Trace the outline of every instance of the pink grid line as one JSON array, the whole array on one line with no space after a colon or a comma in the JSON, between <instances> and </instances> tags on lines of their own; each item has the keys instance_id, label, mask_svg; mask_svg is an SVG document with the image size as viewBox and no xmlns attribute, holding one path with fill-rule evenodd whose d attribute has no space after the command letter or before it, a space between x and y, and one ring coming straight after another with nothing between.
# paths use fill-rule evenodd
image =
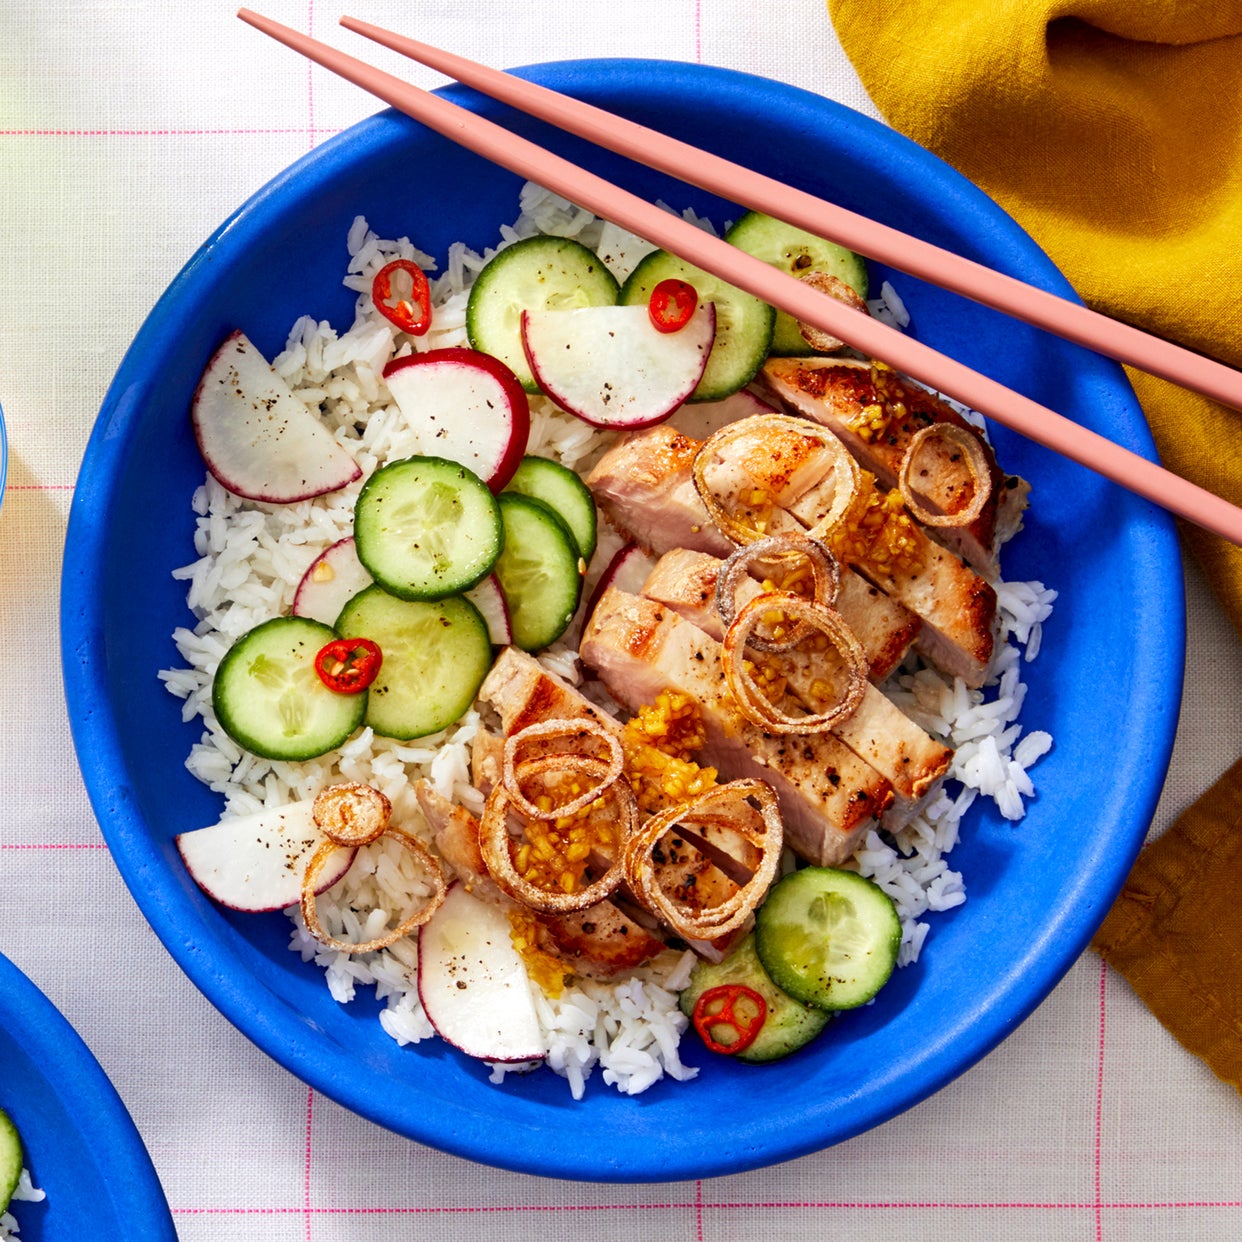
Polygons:
<instances>
[{"instance_id":1,"label":"pink grid line","mask_svg":"<svg viewBox=\"0 0 1242 1242\"><path fill-rule=\"evenodd\" d=\"M313 130L313 126L289 126L285 127L227 127L139 129L96 129L54 128L48 129L28 128L0 129L0 137L130 137L141 138L152 137L289 135L317 132L322 133L335 133L339 130Z\"/></svg>"}]
</instances>

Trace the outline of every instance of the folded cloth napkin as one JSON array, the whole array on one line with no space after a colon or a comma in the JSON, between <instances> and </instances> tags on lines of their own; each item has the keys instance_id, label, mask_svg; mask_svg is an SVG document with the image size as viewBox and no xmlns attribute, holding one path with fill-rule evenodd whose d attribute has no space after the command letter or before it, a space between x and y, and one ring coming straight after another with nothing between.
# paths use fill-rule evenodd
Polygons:
<instances>
[{"instance_id":1,"label":"folded cloth napkin","mask_svg":"<svg viewBox=\"0 0 1242 1242\"><path fill-rule=\"evenodd\" d=\"M979 184L1023 225L1054 260L1090 306L1239 367L1242 361L1242 0L884 0L826 0L836 30L865 87L887 120ZM1130 982L1161 1021L1222 1078L1242 1090L1242 876L1242 761L1168 832L1145 848L1094 945ZM1137 371L1128 372L1167 466L1237 504L1242 503L1242 414ZM1242 633L1242 550L1187 524L1182 533L1233 622Z\"/></svg>"}]
</instances>

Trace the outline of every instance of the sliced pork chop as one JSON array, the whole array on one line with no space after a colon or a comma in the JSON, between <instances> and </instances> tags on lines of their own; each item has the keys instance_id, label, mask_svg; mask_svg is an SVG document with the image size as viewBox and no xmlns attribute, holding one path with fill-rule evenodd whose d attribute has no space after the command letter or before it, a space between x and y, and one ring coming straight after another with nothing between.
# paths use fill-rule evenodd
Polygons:
<instances>
[{"instance_id":1,"label":"sliced pork chop","mask_svg":"<svg viewBox=\"0 0 1242 1242\"><path fill-rule=\"evenodd\" d=\"M809 418L833 430L863 467L872 472L884 489L895 488L904 455L914 434L933 423L951 424L974 433L966 418L939 397L891 372L884 372L883 392L877 390L870 362L832 358L772 358L764 366L759 377L764 391L789 411ZM997 550L1017 529L1027 502L1029 484L1015 476L1006 476L999 468L991 445L979 436L991 469L991 495L981 514L966 527L934 527L930 533L984 576L994 580L998 573ZM943 489L947 495L956 476L946 461L925 483L933 496Z\"/></svg>"},{"instance_id":2,"label":"sliced pork chop","mask_svg":"<svg viewBox=\"0 0 1242 1242\"><path fill-rule=\"evenodd\" d=\"M831 731L853 751L890 781L898 795L910 802L918 802L947 770L954 752L930 736L874 686L869 686L858 709ZM678 550L662 556L642 588L642 595L670 608L716 640L723 638L723 624L714 603L717 576L724 562L705 553ZM818 675L811 662L790 658L780 661L780 670L787 680L789 690L811 711L823 710L813 688ZM735 597L738 609L763 591L759 582L747 577L739 585Z\"/></svg>"},{"instance_id":3,"label":"sliced pork chop","mask_svg":"<svg viewBox=\"0 0 1242 1242\"><path fill-rule=\"evenodd\" d=\"M614 698L632 709L652 700L660 690L670 689L686 694L700 705L708 738L702 753L727 780L744 777L765 780L777 793L784 821L786 841L803 859L826 866L844 861L893 800L892 784L831 735L784 737L766 733L739 716L724 684L720 643L656 602L610 588L602 597L585 628L580 651L586 664L596 670Z\"/></svg>"},{"instance_id":4,"label":"sliced pork chop","mask_svg":"<svg viewBox=\"0 0 1242 1242\"><path fill-rule=\"evenodd\" d=\"M692 464L701 443L661 424L620 438L602 457L586 480L610 521L658 556L680 547L726 557L733 549L732 543L713 525L693 483ZM873 680L883 680L898 666L921 630L922 622L909 609L854 572L844 571L838 608L865 649ZM789 519L791 529L802 530L801 524Z\"/></svg>"}]
</instances>

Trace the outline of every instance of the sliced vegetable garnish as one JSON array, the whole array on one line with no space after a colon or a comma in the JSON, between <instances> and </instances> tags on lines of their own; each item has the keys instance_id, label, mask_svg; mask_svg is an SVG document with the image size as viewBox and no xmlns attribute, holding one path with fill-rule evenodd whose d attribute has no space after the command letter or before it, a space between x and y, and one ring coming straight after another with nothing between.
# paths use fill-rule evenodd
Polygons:
<instances>
[{"instance_id":1,"label":"sliced vegetable garnish","mask_svg":"<svg viewBox=\"0 0 1242 1242\"><path fill-rule=\"evenodd\" d=\"M372 787L361 783L347 783L326 787L316 797L313 812L314 824L327 838L313 854L303 874L300 907L307 930L326 947L350 954L373 952L385 948L408 935L427 921L443 901L447 888L441 866L421 840L390 822L391 806L386 796ZM372 843L385 835L396 841L412 854L431 890L431 895L415 907L397 926L370 940L357 943L340 940L327 933L319 922L316 904L316 883L321 870L337 849L343 846L355 848Z\"/></svg>"},{"instance_id":2,"label":"sliced vegetable garnish","mask_svg":"<svg viewBox=\"0 0 1242 1242\"><path fill-rule=\"evenodd\" d=\"M553 820L574 815L588 807L607 792L608 788L621 777L624 759L620 740L593 719L553 719L534 724L508 737L503 748L503 783L517 810L533 819ZM580 756L581 745L588 735L600 742L608 753L605 772L600 780L569 800L540 807L530 801L523 791L521 779L524 772L537 774L549 768L542 760L550 758L557 761L553 766L563 766L558 761L566 752L545 755L540 759L529 759L519 765L517 760L520 749L528 744L563 739L573 741L577 746L571 757Z\"/></svg>"},{"instance_id":3,"label":"sliced vegetable garnish","mask_svg":"<svg viewBox=\"0 0 1242 1242\"><path fill-rule=\"evenodd\" d=\"M411 260L399 259L387 264L377 273L372 282L372 299L377 310L386 318L404 332L416 336L425 335L431 324L432 313L429 283L423 270ZM407 282L410 289L393 292L398 280L403 287Z\"/></svg>"},{"instance_id":4,"label":"sliced vegetable garnish","mask_svg":"<svg viewBox=\"0 0 1242 1242\"><path fill-rule=\"evenodd\" d=\"M657 283L651 293L648 306L651 323L660 333L671 333L679 331L687 325L693 316L698 303L698 294L694 286L688 282L677 278L667 278Z\"/></svg>"},{"instance_id":5,"label":"sliced vegetable garnish","mask_svg":"<svg viewBox=\"0 0 1242 1242\"><path fill-rule=\"evenodd\" d=\"M775 877L783 842L783 824L776 795L768 784L754 779L740 779L713 787L695 799L650 816L628 843L625 853L625 879L640 901L686 939L713 940L741 927L757 907ZM675 829L684 830L693 839L696 823L715 831L730 830L758 851L758 862L751 877L726 900L709 907L693 905L672 896L661 886L655 854L666 834Z\"/></svg>"},{"instance_id":6,"label":"sliced vegetable garnish","mask_svg":"<svg viewBox=\"0 0 1242 1242\"><path fill-rule=\"evenodd\" d=\"M911 439L902 460L898 478L899 489L906 506L918 521L932 526L968 526L981 514L991 495L991 469L987 454L979 437L974 433L954 423L933 423L919 430ZM931 509L922 501L933 498L914 481L932 474L933 461L942 468L934 473L961 473L966 475L942 487L936 499L946 502ZM926 466L920 464L923 459L927 460Z\"/></svg>"},{"instance_id":7,"label":"sliced vegetable garnish","mask_svg":"<svg viewBox=\"0 0 1242 1242\"><path fill-rule=\"evenodd\" d=\"M819 270L812 270L799 277L804 283L866 315L870 312L866 301L847 283L839 277ZM847 342L803 321L798 321L798 328L802 337L813 349L826 353L832 353L843 348Z\"/></svg>"},{"instance_id":8,"label":"sliced vegetable garnish","mask_svg":"<svg viewBox=\"0 0 1242 1242\"><path fill-rule=\"evenodd\" d=\"M711 476L714 467L728 461L727 453L730 448L750 438L761 447L774 435L795 436L814 442L831 456L833 491L829 509L805 532L809 538L822 540L846 518L858 493L861 480L860 468L842 442L828 429L803 419L781 414L751 416L725 426L704 441L696 453L692 465L692 476L695 487L712 521L737 546L749 544L769 534L760 519L749 521L733 512L713 488ZM734 495L735 506L746 513L755 507ZM770 446L766 451L770 460Z\"/></svg>"},{"instance_id":9,"label":"sliced vegetable garnish","mask_svg":"<svg viewBox=\"0 0 1242 1242\"><path fill-rule=\"evenodd\" d=\"M383 661L382 651L376 643L366 638L341 638L328 643L316 654L314 668L320 679L328 689L344 694L357 694L370 686L377 676Z\"/></svg>"},{"instance_id":10,"label":"sliced vegetable garnish","mask_svg":"<svg viewBox=\"0 0 1242 1242\"><path fill-rule=\"evenodd\" d=\"M732 625L737 613L737 589L756 563L765 562L788 568L776 585L778 589L792 592L800 563L805 563L811 571L812 602L830 607L835 603L840 586L840 572L838 563L825 547L816 540L790 533L763 538L739 548L726 559L716 579L715 605L726 629ZM752 631L746 644L756 650L771 654L789 651L806 635L806 625L799 623L786 632L782 627L775 627L769 637Z\"/></svg>"},{"instance_id":11,"label":"sliced vegetable garnish","mask_svg":"<svg viewBox=\"0 0 1242 1242\"><path fill-rule=\"evenodd\" d=\"M593 757L561 752L522 762L515 770L518 782L550 776L549 789L554 791L563 778L570 778L571 791L579 776L604 787L603 797L611 803L606 814L588 809L554 819L528 818L519 836L510 832L510 814L518 810L505 784L496 785L485 804L479 839L480 850L488 871L499 887L515 900L543 913L567 913L593 905L609 896L624 879L624 853L638 821L637 804L629 781L619 777L606 784L611 765ZM600 877L584 885L594 854L611 854L611 860Z\"/></svg>"},{"instance_id":12,"label":"sliced vegetable garnish","mask_svg":"<svg viewBox=\"0 0 1242 1242\"><path fill-rule=\"evenodd\" d=\"M767 1003L763 996L753 989L743 984L722 984L704 991L695 1004L692 1019L695 1029L711 1051L728 1055L739 1053L749 1047L759 1034L767 1018Z\"/></svg>"},{"instance_id":13,"label":"sliced vegetable garnish","mask_svg":"<svg viewBox=\"0 0 1242 1242\"><path fill-rule=\"evenodd\" d=\"M785 734L824 733L853 714L863 699L868 685L869 664L864 648L842 617L833 609L787 592L768 592L754 597L744 606L726 632L723 641L723 667L728 688L744 717L768 731ZM745 656L754 628L773 614L779 615L784 622L797 622L822 635L841 657L842 673L836 701L820 713L796 715L786 713L764 693L755 676L753 665Z\"/></svg>"}]
</instances>

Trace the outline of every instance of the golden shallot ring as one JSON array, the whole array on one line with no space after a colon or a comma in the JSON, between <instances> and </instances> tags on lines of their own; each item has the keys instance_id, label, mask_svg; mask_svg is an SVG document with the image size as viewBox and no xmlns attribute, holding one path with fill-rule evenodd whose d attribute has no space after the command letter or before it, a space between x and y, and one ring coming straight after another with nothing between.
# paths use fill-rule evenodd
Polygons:
<instances>
[{"instance_id":1,"label":"golden shallot ring","mask_svg":"<svg viewBox=\"0 0 1242 1242\"><path fill-rule=\"evenodd\" d=\"M446 885L440 865L421 840L402 829L390 825L386 835L396 840L416 857L433 885L433 893L425 905L417 909L397 926L380 937L367 942L353 943L339 940L326 934L319 922L316 905L315 883L322 868L330 856L340 846L330 838L319 845L308 863L303 877L300 904L303 919L309 932L326 947L351 954L371 952L385 948L408 935L428 920L443 901L446 891Z\"/></svg>"},{"instance_id":2,"label":"golden shallot ring","mask_svg":"<svg viewBox=\"0 0 1242 1242\"><path fill-rule=\"evenodd\" d=\"M574 814L588 806L607 791L621 776L623 768L623 753L619 739L594 720L585 717L578 719L555 719L534 724L506 738L503 751L503 784L516 808L532 819L551 820ZM605 745L609 753L600 782L571 801L546 811L533 804L521 789L521 773L527 769L526 764L517 765L517 755L520 747L532 741L565 737L574 738L587 733ZM552 757L573 759L586 757L573 752L558 752Z\"/></svg>"},{"instance_id":3,"label":"golden shallot ring","mask_svg":"<svg viewBox=\"0 0 1242 1242\"><path fill-rule=\"evenodd\" d=\"M606 792L617 798L618 814L613 824L617 839L614 860L602 876L586 888L567 893L544 889L525 880L517 871L513 863L507 819L510 809L519 809L504 784L497 786L488 797L482 817L479 836L480 851L489 874L499 887L511 898L541 913L566 913L585 908L607 898L621 882L624 872L623 858L626 846L637 825L638 817L637 803L628 780L616 780L606 787ZM546 756L545 760L559 760L592 773L597 781L610 769L607 763L584 756ZM541 764L542 760L530 760L526 764Z\"/></svg>"},{"instance_id":4,"label":"golden shallot ring","mask_svg":"<svg viewBox=\"0 0 1242 1242\"><path fill-rule=\"evenodd\" d=\"M775 878L783 843L783 824L776 795L766 783L752 779L740 779L712 788L693 801L669 808L648 818L631 839L625 852L626 881L644 906L664 920L674 932L688 939L712 940L739 929L759 905ZM696 814L702 814L724 799L738 804L754 798L764 827L758 832L741 823L732 826L738 835L761 852L759 864L750 878L725 902L705 910L673 900L659 883L652 852L667 832L681 824L692 835Z\"/></svg>"},{"instance_id":5,"label":"golden shallot ring","mask_svg":"<svg viewBox=\"0 0 1242 1242\"><path fill-rule=\"evenodd\" d=\"M992 483L991 464L977 434L954 423L940 422L920 429L911 439L902 460L898 475L898 487L903 500L913 516L925 525L949 527L968 526L981 514L991 495ZM972 483L972 498L966 506L950 512L929 509L918 499L911 480L917 454L932 439L947 439L962 450Z\"/></svg>"},{"instance_id":6,"label":"golden shallot ring","mask_svg":"<svg viewBox=\"0 0 1242 1242\"><path fill-rule=\"evenodd\" d=\"M370 843L383 835L388 827L392 804L383 793L369 785L359 782L349 782L327 786L320 791L313 802L312 817L316 826L333 842L340 846L357 847Z\"/></svg>"},{"instance_id":7,"label":"golden shallot ring","mask_svg":"<svg viewBox=\"0 0 1242 1242\"><path fill-rule=\"evenodd\" d=\"M736 545L745 545L764 537L766 533L735 519L725 508L713 492L707 477L709 468L721 449L736 439L749 435L762 436L765 429L779 429L801 435L818 443L832 454L835 486L832 504L828 513L807 531L808 537L821 540L846 517L858 493L861 475L859 467L842 442L829 430L807 420L780 414L750 416L725 425L700 445L692 464L692 478L697 492L713 523Z\"/></svg>"},{"instance_id":8,"label":"golden shallot ring","mask_svg":"<svg viewBox=\"0 0 1242 1242\"><path fill-rule=\"evenodd\" d=\"M806 284L864 314L870 314L866 301L844 280L819 270L811 270L798 277ZM800 334L810 347L820 352L831 353L844 348L844 341L809 323L799 320L797 324Z\"/></svg>"},{"instance_id":9,"label":"golden shallot ring","mask_svg":"<svg viewBox=\"0 0 1242 1242\"><path fill-rule=\"evenodd\" d=\"M801 734L825 732L847 718L857 709L867 691L869 666L865 652L846 622L835 610L814 603L800 596L782 592L772 592L755 597L741 609L725 635L723 666L727 685L742 714L753 723L769 731L784 734ZM843 658L848 672L847 686L841 699L826 712L798 716L787 715L761 693L745 666L745 655L751 632L761 618L761 613L772 608L793 616L828 638Z\"/></svg>"},{"instance_id":10,"label":"golden shallot ring","mask_svg":"<svg viewBox=\"0 0 1242 1242\"><path fill-rule=\"evenodd\" d=\"M840 571L837 561L822 544L805 536L787 533L767 537L737 549L726 559L716 578L715 605L725 627L731 626L735 618L737 586L748 573L751 563L757 560L781 558L784 553L809 561L812 570L814 602L831 607L836 601L840 584ZM752 634L748 643L753 649L773 654L792 650L805 635L805 627L801 622L785 640L766 639Z\"/></svg>"}]
</instances>

